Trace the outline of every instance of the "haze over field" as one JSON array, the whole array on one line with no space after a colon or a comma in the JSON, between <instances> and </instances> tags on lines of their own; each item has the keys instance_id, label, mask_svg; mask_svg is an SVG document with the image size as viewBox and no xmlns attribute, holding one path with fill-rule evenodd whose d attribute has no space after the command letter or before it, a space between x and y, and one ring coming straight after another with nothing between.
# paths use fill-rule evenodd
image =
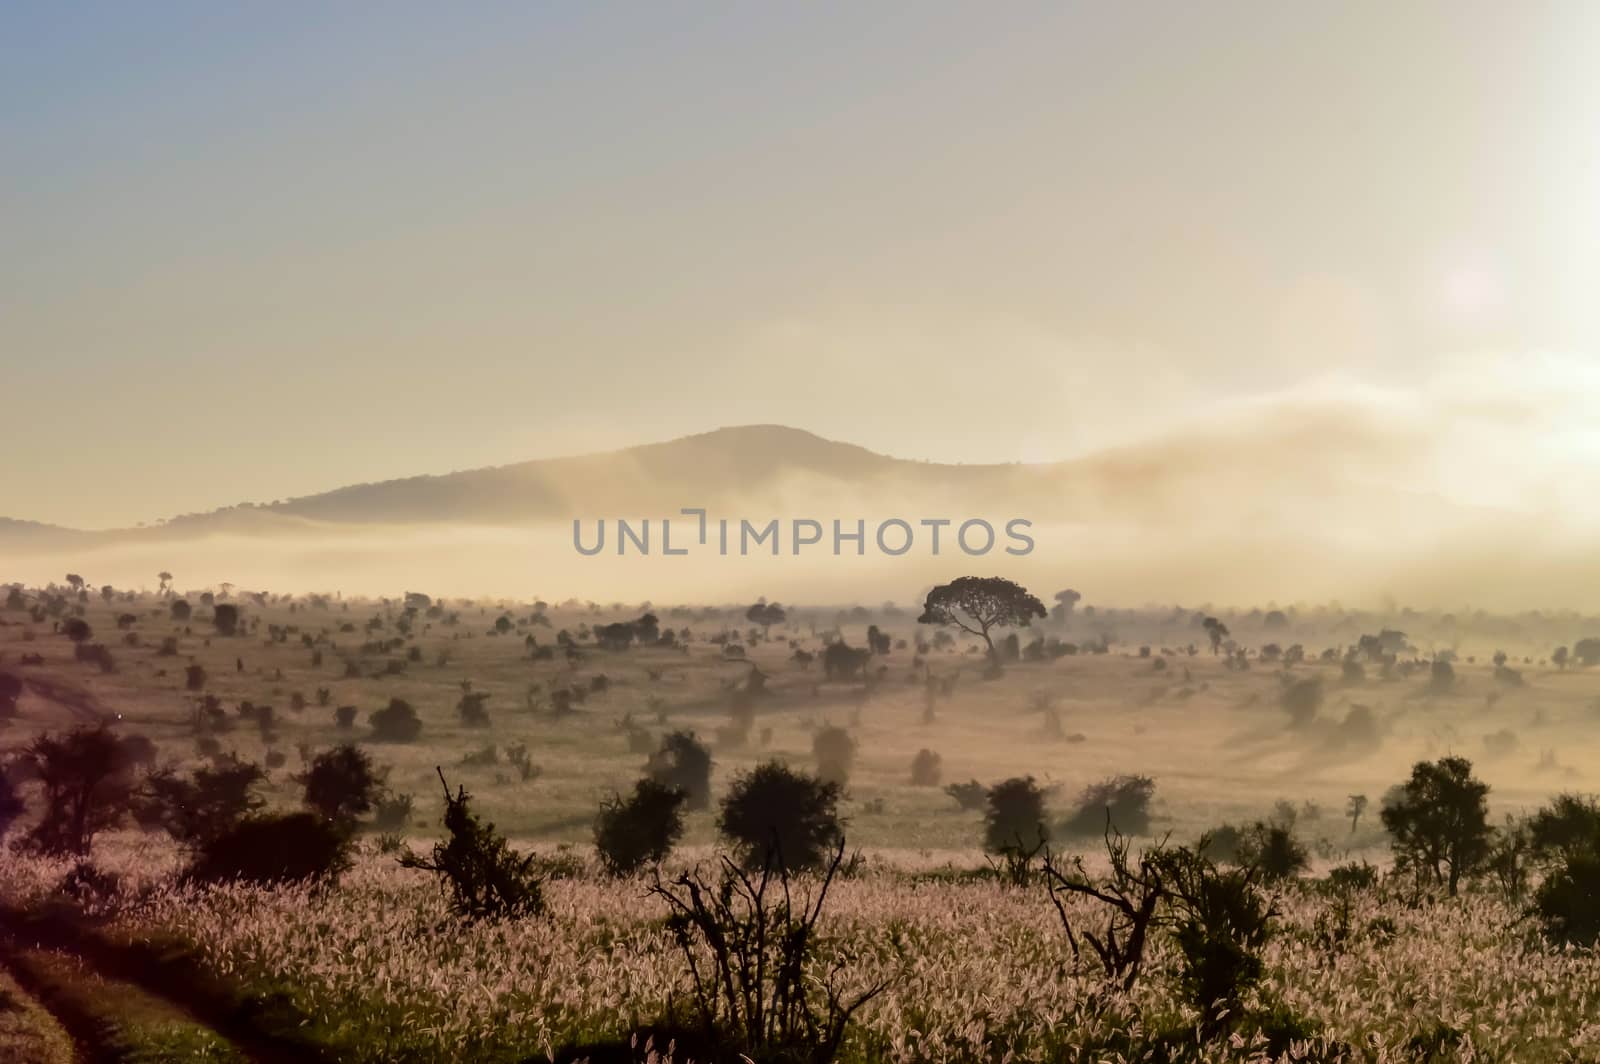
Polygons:
<instances>
[{"instance_id":1,"label":"haze over field","mask_svg":"<svg viewBox=\"0 0 1600 1064\"><path fill-rule=\"evenodd\" d=\"M1141 443L1060 462L960 465L910 461L776 425L730 428L656 445L348 487L324 493L179 517L144 528L84 532L17 523L0 525L14 577L44 582L75 568L121 586L142 586L180 557L186 580L379 594L421 582L451 593L734 600L757 592L857 602L901 598L967 564L1050 585L1092 575L1098 592L1111 601L1327 601L1374 604L1386 599L1442 608L1592 608L1600 603L1600 563L1586 547L1597 530L1584 490L1581 450L1537 461L1547 423L1508 399L1470 408L1465 397L1448 413L1349 399L1243 406ZM997 529L996 548L979 558L963 557L947 531L937 558L926 530L897 558L874 546L874 529L888 519L986 520ZM679 548L695 525L683 507L702 507L736 529L730 557L702 548L683 558L662 555L660 521L673 517ZM775 518L784 532L778 554L737 555L739 521L763 527ZM615 521L655 526L653 555L617 557ZM831 522L867 521L865 556L832 552ZM1016 517L1031 521L1032 552L1008 557L1004 525ZM795 556L789 529L795 519L816 519L829 534ZM611 527L605 551L585 558L572 545L575 519L592 547L598 521Z\"/></svg>"},{"instance_id":2,"label":"haze over field","mask_svg":"<svg viewBox=\"0 0 1600 1064\"><path fill-rule=\"evenodd\" d=\"M386 591L408 570L456 592L734 597L801 586L835 595L900 595L933 576L911 555L889 572L849 567L575 564L565 535L528 529L719 501L755 519L911 508L1046 522L1028 566L1045 582L1090 568L1101 593L1121 600L1347 598L1503 606L1596 606L1594 473L1600 468L1600 207L1600 100L1591 77L1600 21L1594 4L1346 4L1314 10L1232 1L1149 13L1107 5L1016 5L975 20L966 4L884 9L608 11L547 4L462 18L445 10L283 12L107 6L87 16L16 4L1 15L0 136L0 384L14 401L0 425L0 515L105 530L301 495L294 505L100 538L9 528L0 544L29 580L59 579L68 544L106 579L140 584L174 561L171 535L229 534L184 547L184 573L208 581ZM628 451L724 425L790 425L869 450L826 449L809 437L747 434ZM886 463L881 457L1009 465L985 472ZM443 475L570 453L605 457Z\"/></svg>"}]
</instances>

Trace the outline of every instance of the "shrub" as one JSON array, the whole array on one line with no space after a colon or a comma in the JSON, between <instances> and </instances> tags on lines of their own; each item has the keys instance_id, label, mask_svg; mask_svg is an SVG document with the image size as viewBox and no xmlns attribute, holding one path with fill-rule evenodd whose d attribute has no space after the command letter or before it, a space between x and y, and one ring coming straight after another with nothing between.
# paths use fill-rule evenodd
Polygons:
<instances>
[{"instance_id":1,"label":"shrub","mask_svg":"<svg viewBox=\"0 0 1600 1064\"><path fill-rule=\"evenodd\" d=\"M991 854L1004 854L1010 851L1034 849L1048 838L1045 807L1045 793L1031 776L1007 779L987 789L985 796L984 849Z\"/></svg>"},{"instance_id":2,"label":"shrub","mask_svg":"<svg viewBox=\"0 0 1600 1064\"><path fill-rule=\"evenodd\" d=\"M955 800L959 809L966 811L973 811L983 809L987 802L988 788L974 778L964 783L953 783L945 786L944 792Z\"/></svg>"},{"instance_id":3,"label":"shrub","mask_svg":"<svg viewBox=\"0 0 1600 1064\"><path fill-rule=\"evenodd\" d=\"M911 765L911 785L929 787L938 786L942 772L942 760L939 754L924 747L914 758Z\"/></svg>"},{"instance_id":4,"label":"shrub","mask_svg":"<svg viewBox=\"0 0 1600 1064\"><path fill-rule=\"evenodd\" d=\"M1275 883L1299 876L1309 865L1308 852L1295 836L1289 823L1257 821L1245 834L1237 850L1235 859L1238 863L1258 869L1261 882Z\"/></svg>"},{"instance_id":5,"label":"shrub","mask_svg":"<svg viewBox=\"0 0 1600 1064\"><path fill-rule=\"evenodd\" d=\"M664 785L650 778L638 780L632 793L627 799L615 794L602 804L594 827L594 841L601 863L610 874L620 876L630 875L646 865L657 864L666 858L683 833L683 807L688 797L684 792Z\"/></svg>"},{"instance_id":6,"label":"shrub","mask_svg":"<svg viewBox=\"0 0 1600 1064\"><path fill-rule=\"evenodd\" d=\"M218 634L226 637L230 637L236 634L240 617L237 606L227 603L215 605L213 613L213 625Z\"/></svg>"},{"instance_id":7,"label":"shrub","mask_svg":"<svg viewBox=\"0 0 1600 1064\"><path fill-rule=\"evenodd\" d=\"M1428 689L1433 694L1447 694L1454 688L1456 676L1453 667L1449 661L1437 658L1431 665Z\"/></svg>"},{"instance_id":8,"label":"shrub","mask_svg":"<svg viewBox=\"0 0 1600 1064\"><path fill-rule=\"evenodd\" d=\"M842 786L847 783L858 745L846 730L832 725L818 729L813 741L813 751L816 759L818 778Z\"/></svg>"},{"instance_id":9,"label":"shrub","mask_svg":"<svg viewBox=\"0 0 1600 1064\"><path fill-rule=\"evenodd\" d=\"M1543 880L1534 895L1534 908L1545 936L1557 943L1589 947L1600 943L1600 906L1595 902L1600 896L1600 854L1580 852L1567 855L1558 867Z\"/></svg>"},{"instance_id":10,"label":"shrub","mask_svg":"<svg viewBox=\"0 0 1600 1064\"><path fill-rule=\"evenodd\" d=\"M295 781L303 786L305 804L329 820L351 825L360 816L370 811L381 787L380 774L375 771L370 755L352 744L343 744L315 756L305 772L295 777Z\"/></svg>"},{"instance_id":11,"label":"shrub","mask_svg":"<svg viewBox=\"0 0 1600 1064\"><path fill-rule=\"evenodd\" d=\"M380 832L392 832L405 828L409 824L414 808L414 797L409 794L398 794L386 792L378 796L373 805L373 827Z\"/></svg>"},{"instance_id":12,"label":"shrub","mask_svg":"<svg viewBox=\"0 0 1600 1064\"><path fill-rule=\"evenodd\" d=\"M1271 923L1277 914L1275 907L1256 886L1256 869L1248 866L1223 871L1201 854L1181 848L1163 851L1154 861L1158 875L1171 898L1170 910L1163 920L1170 927L1181 956L1179 980L1190 1004L1200 1012L1201 1039L1217 1038L1242 1019L1244 998L1265 972L1261 954L1272 933Z\"/></svg>"},{"instance_id":13,"label":"shrub","mask_svg":"<svg viewBox=\"0 0 1600 1064\"><path fill-rule=\"evenodd\" d=\"M1315 717L1323 702L1323 688L1321 675L1306 676L1296 679L1289 679L1287 672L1279 697L1280 705L1290 717L1291 726L1300 727L1310 723Z\"/></svg>"},{"instance_id":14,"label":"shrub","mask_svg":"<svg viewBox=\"0 0 1600 1064\"><path fill-rule=\"evenodd\" d=\"M691 731L676 731L663 737L660 749L649 760L646 767L648 777L665 787L681 791L686 795L687 809L706 809L710 801L712 758L709 748L699 741Z\"/></svg>"},{"instance_id":15,"label":"shrub","mask_svg":"<svg viewBox=\"0 0 1600 1064\"><path fill-rule=\"evenodd\" d=\"M230 831L261 806L262 801L254 790L266 777L259 765L230 757L195 769L187 779L169 767L147 776L133 805L134 815L145 825L164 829L176 840L189 847L200 847Z\"/></svg>"},{"instance_id":16,"label":"shrub","mask_svg":"<svg viewBox=\"0 0 1600 1064\"><path fill-rule=\"evenodd\" d=\"M718 822L719 832L733 844L743 865L752 869L779 865L791 871L818 868L842 835L842 825L837 813L840 785L795 772L780 762L771 761L738 775L723 802Z\"/></svg>"},{"instance_id":17,"label":"shrub","mask_svg":"<svg viewBox=\"0 0 1600 1064\"><path fill-rule=\"evenodd\" d=\"M832 858L813 898L797 898L785 865L765 866L755 877L724 857L719 879L713 883L696 872L683 874L671 884L657 882L652 892L665 901L670 913L666 924L683 954L705 1043L721 1052L707 1053L712 1059L811 1062L822 1063L835 1060L852 1014L889 987L889 978L856 985L845 991L839 968L831 958L819 955L817 928L829 888L842 862L844 843L842 835L833 842ZM711 963L701 962L709 950Z\"/></svg>"},{"instance_id":18,"label":"shrub","mask_svg":"<svg viewBox=\"0 0 1600 1064\"><path fill-rule=\"evenodd\" d=\"M238 881L261 885L329 881L336 879L349 865L350 836L339 826L311 812L249 816L215 838L203 843L185 878L202 883Z\"/></svg>"},{"instance_id":19,"label":"shrub","mask_svg":"<svg viewBox=\"0 0 1600 1064\"><path fill-rule=\"evenodd\" d=\"M485 692L464 692L458 702L457 711L463 725L469 727L486 727L491 723L485 704L489 695Z\"/></svg>"},{"instance_id":20,"label":"shrub","mask_svg":"<svg viewBox=\"0 0 1600 1064\"><path fill-rule=\"evenodd\" d=\"M336 727L342 730L353 728L358 711L356 706L350 705L336 707L335 720Z\"/></svg>"},{"instance_id":21,"label":"shrub","mask_svg":"<svg viewBox=\"0 0 1600 1064\"><path fill-rule=\"evenodd\" d=\"M1531 847L1535 855L1544 860L1562 860L1576 855L1600 853L1600 803L1595 798L1569 794L1561 794L1531 817L1528 823Z\"/></svg>"},{"instance_id":22,"label":"shrub","mask_svg":"<svg viewBox=\"0 0 1600 1064\"><path fill-rule=\"evenodd\" d=\"M1066 836L1080 838L1100 835L1106 830L1108 822L1117 831L1125 835L1142 835L1148 833L1150 824L1149 806L1155 787L1153 779L1143 775L1120 775L1100 781L1086 788L1081 795L1079 808L1063 827Z\"/></svg>"},{"instance_id":23,"label":"shrub","mask_svg":"<svg viewBox=\"0 0 1600 1064\"><path fill-rule=\"evenodd\" d=\"M1337 891L1370 890L1376 887L1378 882L1378 868L1367 861L1363 860L1359 862L1348 862L1328 870L1327 881L1329 887Z\"/></svg>"},{"instance_id":24,"label":"shrub","mask_svg":"<svg viewBox=\"0 0 1600 1064\"><path fill-rule=\"evenodd\" d=\"M443 821L449 838L434 845L430 857L425 858L408 851L398 859L401 866L433 872L448 895L451 912L467 921L516 918L541 914L544 908L542 884L537 868L537 854L518 855L492 824L481 820L470 810L470 797L462 786L452 796L441 769L439 773L447 805Z\"/></svg>"},{"instance_id":25,"label":"shrub","mask_svg":"<svg viewBox=\"0 0 1600 1064\"><path fill-rule=\"evenodd\" d=\"M415 711L408 702L398 698L392 698L388 706L369 715L369 719L374 741L398 742L402 743L415 741L420 735L422 724Z\"/></svg>"}]
</instances>

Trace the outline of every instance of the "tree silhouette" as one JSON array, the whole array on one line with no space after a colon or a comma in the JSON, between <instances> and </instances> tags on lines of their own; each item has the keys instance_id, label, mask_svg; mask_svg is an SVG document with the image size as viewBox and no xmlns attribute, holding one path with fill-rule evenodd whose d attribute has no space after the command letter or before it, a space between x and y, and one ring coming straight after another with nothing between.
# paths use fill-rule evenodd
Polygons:
<instances>
[{"instance_id":1,"label":"tree silhouette","mask_svg":"<svg viewBox=\"0 0 1600 1064\"><path fill-rule=\"evenodd\" d=\"M1454 755L1434 762L1417 762L1409 779L1394 792L1381 811L1382 821L1392 836L1396 863L1447 887L1450 896L1456 896L1460 879L1477 871L1490 855L1492 833L1487 820L1488 785L1472 777L1471 761Z\"/></svg>"},{"instance_id":2,"label":"tree silhouette","mask_svg":"<svg viewBox=\"0 0 1600 1064\"><path fill-rule=\"evenodd\" d=\"M948 584L937 586L928 593L919 623L955 627L984 639L992 669L999 670L1000 661L990 633L995 627L1028 626L1034 617L1043 618L1048 615L1040 600L1012 581L999 577L961 577Z\"/></svg>"}]
</instances>

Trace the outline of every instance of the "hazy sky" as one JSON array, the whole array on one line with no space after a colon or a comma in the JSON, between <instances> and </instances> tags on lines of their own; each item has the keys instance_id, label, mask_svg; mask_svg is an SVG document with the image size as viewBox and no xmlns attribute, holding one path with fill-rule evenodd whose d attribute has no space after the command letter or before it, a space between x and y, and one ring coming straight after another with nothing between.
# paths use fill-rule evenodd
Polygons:
<instances>
[{"instance_id":1,"label":"hazy sky","mask_svg":"<svg viewBox=\"0 0 1600 1064\"><path fill-rule=\"evenodd\" d=\"M797 5L18 4L0 10L0 515L100 527L371 480L603 448L751 422L783 422L904 456L973 461L1064 457L1288 396L1340 394L1455 411L1465 376L1479 400L1516 406L1525 434L1563 451L1600 409L1594 364L1600 340L1600 3ZM1559 430L1542 428L1541 403L1564 396Z\"/></svg>"}]
</instances>

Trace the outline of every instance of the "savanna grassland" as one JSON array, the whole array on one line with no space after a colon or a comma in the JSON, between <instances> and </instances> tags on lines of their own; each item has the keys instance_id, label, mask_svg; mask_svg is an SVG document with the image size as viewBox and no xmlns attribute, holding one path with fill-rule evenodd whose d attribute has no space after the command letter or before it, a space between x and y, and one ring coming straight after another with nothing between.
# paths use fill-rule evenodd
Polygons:
<instances>
[{"instance_id":1,"label":"savanna grassland","mask_svg":"<svg viewBox=\"0 0 1600 1064\"><path fill-rule=\"evenodd\" d=\"M272 887L182 880L185 855L167 834L126 821L96 835L88 858L7 852L1 877L7 934L0 1041L18 1059L282 1059L368 1061L638 1059L684 1029L693 987L653 873L608 877L594 855L595 812L610 795L628 792L667 733L691 729L713 753L711 807L686 813L683 837L658 874L718 869L717 800L739 776L772 759L810 773L820 730L841 727L855 743L839 805L849 855L835 877L796 876L797 893L825 897L808 987L872 994L850 1018L836 1056L851 1061L1350 1060L1600 1060L1600 960L1588 949L1556 946L1529 912L1528 892L1481 866L1455 896L1394 874L1380 806L1417 762L1459 754L1486 784L1492 823L1531 814L1558 793L1591 791L1600 772L1600 671L1554 651L1600 633L1593 617L1297 610L1064 609L1019 631L1019 654L991 677L978 639L917 623L918 608L790 608L752 623L746 607L345 599L231 591L81 593L68 587L20 588L0 614L0 670L22 680L1 744L13 758L38 737L100 721L154 745L141 770L172 764L182 772L230 755L266 768L258 793L270 810L302 806L300 774L319 752L354 742L383 770L386 793L412 799L397 823L359 825L352 866L336 881ZM1127 824L1133 852L1189 845L1221 825L1278 824L1303 846L1307 860L1284 879L1247 885L1270 908L1270 931L1247 943L1261 970L1236 1005L1243 1024L1207 1014L1187 983L1182 934L1153 933L1136 979L1110 979L1082 934L1105 923L1105 905L1090 894L1053 892L1034 852L1018 867L984 848L985 810L961 807L946 785L1033 776L1045 798L1050 853L1059 865L1081 854L1089 881L1112 872L1104 832L1079 830L1085 788L1114 776L1152 780L1147 815ZM521 918L459 920L433 874L398 864L396 853L438 840L447 803L439 772L541 869L543 912ZM376 741L368 718L398 698L414 708L422 729L412 741ZM595 633L647 613L673 641L606 650ZM827 676L826 645L871 646L888 646L847 676ZM937 753L937 778L912 779L919 752ZM237 608L235 635L217 631L217 606ZM1355 883L1328 872L1365 863L1374 874Z\"/></svg>"}]
</instances>

